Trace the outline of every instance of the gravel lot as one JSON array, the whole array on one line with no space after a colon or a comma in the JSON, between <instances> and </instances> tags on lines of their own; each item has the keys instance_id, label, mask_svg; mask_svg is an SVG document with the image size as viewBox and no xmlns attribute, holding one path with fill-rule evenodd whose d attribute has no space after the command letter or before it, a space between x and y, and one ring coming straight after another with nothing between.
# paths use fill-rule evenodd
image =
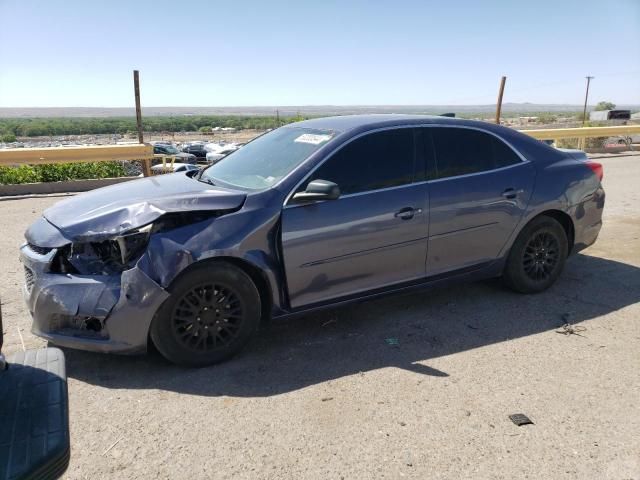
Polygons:
<instances>
[{"instance_id":1,"label":"gravel lot","mask_svg":"<svg viewBox=\"0 0 640 480\"><path fill-rule=\"evenodd\" d=\"M67 478L316 478L323 479L358 478L469 478L640 479L640 160L640 156L604 159L607 197L604 228L596 245L571 259L560 281L548 292L528 297L506 291L495 281L387 298L267 326L240 356L220 366L189 371L169 365L156 353L140 357L117 357L66 350L69 380L72 456ZM3 234L0 239L0 262L6 273L0 286L7 353L43 344L30 333L30 320L21 300L22 269L16 253L26 227L59 197L0 201ZM578 335L558 334L564 316L585 329ZM516 427L507 415L525 412L535 424Z\"/></svg>"}]
</instances>

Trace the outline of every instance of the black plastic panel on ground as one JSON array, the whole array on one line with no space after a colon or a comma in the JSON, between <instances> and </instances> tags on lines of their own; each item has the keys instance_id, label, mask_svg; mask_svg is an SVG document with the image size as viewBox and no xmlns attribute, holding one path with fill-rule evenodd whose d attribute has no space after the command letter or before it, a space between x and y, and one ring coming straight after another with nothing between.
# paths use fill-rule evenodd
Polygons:
<instances>
[{"instance_id":1,"label":"black plastic panel on ground","mask_svg":"<svg viewBox=\"0 0 640 480\"><path fill-rule=\"evenodd\" d=\"M68 423L68 397L64 355L60 350L52 348L20 352L9 359L9 368L5 371L0 372L0 480L11 480L28 478L39 479L48 479L57 478L63 474L69 462L70 446Z\"/></svg>"}]
</instances>

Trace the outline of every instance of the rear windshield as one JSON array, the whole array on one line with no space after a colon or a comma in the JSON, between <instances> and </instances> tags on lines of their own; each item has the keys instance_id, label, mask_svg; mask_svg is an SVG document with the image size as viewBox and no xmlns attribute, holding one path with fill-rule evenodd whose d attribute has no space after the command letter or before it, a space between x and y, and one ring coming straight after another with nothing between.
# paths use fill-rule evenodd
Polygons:
<instances>
[{"instance_id":1,"label":"rear windshield","mask_svg":"<svg viewBox=\"0 0 640 480\"><path fill-rule=\"evenodd\" d=\"M324 130L288 127L276 129L257 138L236 151L231 153L218 162L204 171L201 178L217 183L223 183L231 186L254 190L269 188L283 178L312 154L333 138L335 132Z\"/></svg>"}]
</instances>

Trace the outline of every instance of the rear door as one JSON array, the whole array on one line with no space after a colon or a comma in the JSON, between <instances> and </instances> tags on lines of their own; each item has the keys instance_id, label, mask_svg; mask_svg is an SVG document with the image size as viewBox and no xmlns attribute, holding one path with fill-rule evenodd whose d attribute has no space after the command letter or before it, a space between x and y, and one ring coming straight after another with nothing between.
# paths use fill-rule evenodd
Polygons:
<instances>
[{"instance_id":1,"label":"rear door","mask_svg":"<svg viewBox=\"0 0 640 480\"><path fill-rule=\"evenodd\" d=\"M427 127L423 129L426 153L430 165L429 172L430 216L427 275L431 276L481 265L496 259L520 220L530 199L535 179L535 168L499 137L481 130L459 127Z\"/></svg>"},{"instance_id":2,"label":"rear door","mask_svg":"<svg viewBox=\"0 0 640 480\"><path fill-rule=\"evenodd\" d=\"M282 215L282 246L290 304L294 308L346 296L425 276L427 238L427 188L422 169L416 167L414 128L402 128L371 133L356 139L331 156L297 188L301 192L311 180L321 179L335 182L341 189L341 198L304 205L285 205Z\"/></svg>"}]
</instances>

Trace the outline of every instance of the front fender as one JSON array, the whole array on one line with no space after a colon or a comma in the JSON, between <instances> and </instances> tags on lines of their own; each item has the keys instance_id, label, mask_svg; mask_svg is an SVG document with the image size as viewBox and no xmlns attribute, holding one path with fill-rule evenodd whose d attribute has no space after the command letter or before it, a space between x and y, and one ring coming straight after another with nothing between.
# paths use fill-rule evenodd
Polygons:
<instances>
[{"instance_id":1,"label":"front fender","mask_svg":"<svg viewBox=\"0 0 640 480\"><path fill-rule=\"evenodd\" d=\"M235 259L248 265L261 273L269 287L273 307L277 310L283 309L284 285L277 249L279 242L279 210L275 213L264 208L244 210L190 224L164 232L155 233L151 237L146 250L136 266L166 290L174 280L189 267L200 262L218 258L223 259Z\"/></svg>"}]
</instances>

